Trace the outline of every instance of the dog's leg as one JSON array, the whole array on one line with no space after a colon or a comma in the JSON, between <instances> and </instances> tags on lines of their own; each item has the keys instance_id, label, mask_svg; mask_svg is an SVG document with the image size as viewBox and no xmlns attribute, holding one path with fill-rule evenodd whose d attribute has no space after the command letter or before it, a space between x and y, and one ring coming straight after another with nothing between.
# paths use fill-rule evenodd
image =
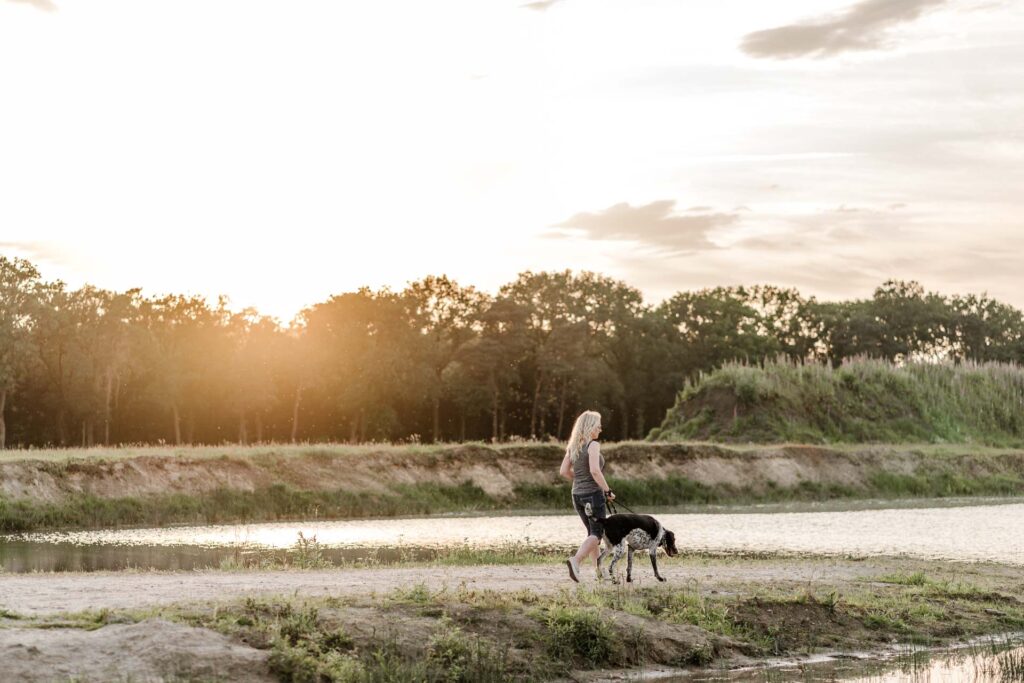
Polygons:
<instances>
[{"instance_id":1,"label":"dog's leg","mask_svg":"<svg viewBox=\"0 0 1024 683\"><path fill-rule=\"evenodd\" d=\"M627 567L626 582L632 582L631 576L633 565L633 558L634 550L632 546L628 546L627 553Z\"/></svg>"},{"instance_id":2,"label":"dog's leg","mask_svg":"<svg viewBox=\"0 0 1024 683\"><path fill-rule=\"evenodd\" d=\"M596 561L597 571L597 578L600 580L604 578L601 568L601 563L603 559L608 553L607 542L606 540L605 543L599 550Z\"/></svg>"},{"instance_id":3,"label":"dog's leg","mask_svg":"<svg viewBox=\"0 0 1024 683\"><path fill-rule=\"evenodd\" d=\"M615 581L615 567L617 563L622 557L624 548L625 541L613 546L613 558L609 567L609 576Z\"/></svg>"},{"instance_id":4,"label":"dog's leg","mask_svg":"<svg viewBox=\"0 0 1024 683\"><path fill-rule=\"evenodd\" d=\"M659 574L657 564L656 558L657 554L657 546L655 546L650 548L649 553L654 573L658 581L663 582L667 580Z\"/></svg>"}]
</instances>

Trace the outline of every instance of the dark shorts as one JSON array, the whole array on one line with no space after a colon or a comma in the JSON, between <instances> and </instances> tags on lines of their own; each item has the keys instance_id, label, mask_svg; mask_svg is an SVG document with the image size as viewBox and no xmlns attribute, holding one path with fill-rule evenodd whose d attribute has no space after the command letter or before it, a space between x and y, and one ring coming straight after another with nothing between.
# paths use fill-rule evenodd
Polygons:
<instances>
[{"instance_id":1,"label":"dark shorts","mask_svg":"<svg viewBox=\"0 0 1024 683\"><path fill-rule=\"evenodd\" d=\"M588 536L594 536L601 540L604 534L604 529L601 521L607 517L605 498L603 491L597 491L592 493L579 495L575 494L572 495L573 505L578 514L586 527ZM590 501L592 508L592 516L596 519L593 521L587 517L585 510L585 505Z\"/></svg>"}]
</instances>

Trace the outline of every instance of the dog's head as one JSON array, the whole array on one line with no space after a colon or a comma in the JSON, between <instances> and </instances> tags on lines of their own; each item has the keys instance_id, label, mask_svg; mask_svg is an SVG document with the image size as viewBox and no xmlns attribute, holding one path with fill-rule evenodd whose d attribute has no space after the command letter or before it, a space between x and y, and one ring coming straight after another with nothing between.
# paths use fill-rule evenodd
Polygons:
<instances>
[{"instance_id":1,"label":"dog's head","mask_svg":"<svg viewBox=\"0 0 1024 683\"><path fill-rule=\"evenodd\" d=\"M678 551L675 544L675 535L673 532L666 529L661 544L664 548L668 556L674 556L678 554Z\"/></svg>"}]
</instances>

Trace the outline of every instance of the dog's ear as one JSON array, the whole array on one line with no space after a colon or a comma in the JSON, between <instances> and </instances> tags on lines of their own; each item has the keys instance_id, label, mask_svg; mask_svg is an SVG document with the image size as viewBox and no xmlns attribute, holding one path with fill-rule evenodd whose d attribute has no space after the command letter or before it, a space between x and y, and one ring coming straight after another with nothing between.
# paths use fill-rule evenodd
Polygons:
<instances>
[{"instance_id":1,"label":"dog's ear","mask_svg":"<svg viewBox=\"0 0 1024 683\"><path fill-rule=\"evenodd\" d=\"M670 555L674 555L678 553L675 543L675 535L672 531L666 530L666 531L663 543L664 543L666 549L666 553Z\"/></svg>"}]
</instances>

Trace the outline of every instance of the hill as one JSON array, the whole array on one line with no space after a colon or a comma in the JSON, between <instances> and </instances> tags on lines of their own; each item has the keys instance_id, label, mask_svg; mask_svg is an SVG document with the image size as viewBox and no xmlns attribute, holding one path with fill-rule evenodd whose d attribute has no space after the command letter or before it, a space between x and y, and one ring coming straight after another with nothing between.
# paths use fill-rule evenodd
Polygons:
<instances>
[{"instance_id":1,"label":"hill","mask_svg":"<svg viewBox=\"0 0 1024 683\"><path fill-rule=\"evenodd\" d=\"M837 368L816 364L798 365L783 361L769 362L762 367L730 364L685 386L660 427L652 431L648 440L663 441L701 440L768 443L942 443L1020 446L1024 441L1024 367L1002 364L935 364L915 363L900 365L871 360L858 360Z\"/></svg>"}]
</instances>

